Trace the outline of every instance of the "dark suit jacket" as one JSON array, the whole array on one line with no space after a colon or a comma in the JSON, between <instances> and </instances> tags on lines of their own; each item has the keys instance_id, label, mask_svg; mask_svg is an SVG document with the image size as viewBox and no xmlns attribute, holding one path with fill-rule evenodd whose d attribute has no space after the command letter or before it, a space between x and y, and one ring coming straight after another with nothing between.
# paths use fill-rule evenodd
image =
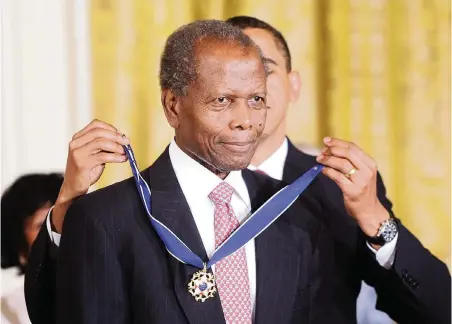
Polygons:
<instances>
[{"instance_id":1,"label":"dark suit jacket","mask_svg":"<svg viewBox=\"0 0 452 324\"><path fill-rule=\"evenodd\" d=\"M386 270L378 264L373 253L366 247L365 238L356 223L345 211L343 196L338 186L324 175L320 176L302 195L310 195L324 212L315 213L323 218L320 239L321 261L323 274L322 291L318 292L311 318L318 323L327 323L323 316L336 317L335 323L356 323L356 300L363 280L376 289L378 297L377 308L384 311L399 323L451 323L451 277L446 265L433 256L400 222L395 261L391 270ZM301 152L289 141L289 148L282 179L290 184L316 163L315 157ZM392 214L392 204L386 196L386 191L380 175L378 174L377 186L379 199L388 211ZM333 300L331 307L325 307L325 302Z\"/></svg>"},{"instance_id":2,"label":"dark suit jacket","mask_svg":"<svg viewBox=\"0 0 452 324\"><path fill-rule=\"evenodd\" d=\"M277 258L271 261L277 271L289 261L290 268L295 266L288 257L282 260L278 250L285 251L283 255L289 256L293 240L280 234L288 232L270 227L256 242L256 255L258 270L257 306L255 323L287 322L289 317L302 317L308 306L306 295L310 295L309 308L309 323L356 323L356 300L362 279L375 287L378 293L377 307L383 310L400 323L450 323L450 275L446 266L432 255L420 243L404 226L400 225L396 258L392 269L386 270L379 265L366 245L365 240L355 221L346 213L341 192L335 184L321 174L303 194L299 201L307 210L299 217L286 217L290 221L277 221L278 228L309 228L311 246L316 246L315 254L305 259L313 258L310 271L316 271L320 278L310 273L311 283L306 285L297 283L295 297L289 297L285 290L293 291L292 273L275 273L263 265L270 261L266 254L267 250ZM55 267L53 255L54 245L50 243L44 226L32 249L26 274L25 289L28 311L33 323L52 323L54 311ZM153 184L154 207L163 211L162 216L165 222L178 227L178 234L200 255L205 255L198 235L183 236L196 231L185 201L172 171L170 177L151 171L151 183L156 179L157 187ZM152 232L132 188L131 180L86 197L91 204L96 204L100 216L107 212L99 208L106 199L110 205L110 209L121 211L126 216L117 220L122 223L108 226L120 233L127 220L138 223L138 234L150 236ZM183 323L196 317L201 318L206 311L202 307L198 314L196 304L191 312L180 315L181 308L189 310L190 297L171 285L178 283L179 287L183 287L193 270L179 264L170 258L163 270L159 267L157 271L167 273L170 269L175 282L166 278L167 289L174 289L176 296L169 299L165 289L163 294L165 303L147 304L157 316L168 307L182 320L168 323ZM299 151L290 143L283 178L289 184L316 163L315 158ZM244 171L243 175L248 185L254 208L268 198L273 190L262 191L258 186L273 187L261 177ZM106 237L119 241L119 236L101 236L96 231L86 244L80 238L73 238L74 244L94 247L111 242ZM131 254L119 279L129 282L131 267L137 272L139 261ZM223 322L218 302L210 301L216 306L207 308L211 323ZM387 196L380 176L378 182L378 196L390 213L392 206ZM67 217L66 223L75 221L79 210L88 203L81 201ZM312 213L321 221L321 230L312 219ZM142 251L143 263L149 262L146 251ZM152 245L159 246L160 241L153 236ZM275 277L280 285L269 284ZM158 257L167 256L161 248ZM65 225L65 236L70 227L76 225ZM150 244L143 239L143 250ZM136 242L136 238L128 238L130 244ZM137 291L139 287L128 291L129 295ZM170 201L166 207L158 202ZM73 302L79 307L83 300ZM318 231L317 239L311 234ZM172 188L177 188L176 193L171 193ZM121 201L118 207L113 201ZM96 283L107 285L108 281ZM185 226L189 231L181 231ZM271 236L272 241L264 239ZM114 284L111 289L118 290ZM175 299L179 304L173 306ZM88 218L82 222L91 222ZM177 214L177 221L172 217ZM185 281L180 279L185 274Z\"/></svg>"},{"instance_id":3,"label":"dark suit jacket","mask_svg":"<svg viewBox=\"0 0 452 324\"><path fill-rule=\"evenodd\" d=\"M65 324L100 323L205 323L225 323L219 297L204 302L196 302L187 290L188 281L197 269L179 262L168 253L153 228L139 198L132 178L82 197L67 213L59 251L56 286L56 322ZM312 204L308 199L299 199L255 240L257 277L255 323L309 323L311 302L320 283L316 246L320 225L310 208ZM151 167L142 173L152 189L152 215L165 224L183 240L195 252L206 260L206 253L189 208L170 163L168 150ZM32 274L43 269L46 239L41 232L40 239L33 248L27 275L26 291L30 317L37 323L43 323L51 312L46 305L44 299L51 297L51 288L42 290L48 278ZM281 185L270 178L245 170L243 176L248 188L253 211L265 202ZM37 297L36 292L41 290L41 295Z\"/></svg>"}]
</instances>

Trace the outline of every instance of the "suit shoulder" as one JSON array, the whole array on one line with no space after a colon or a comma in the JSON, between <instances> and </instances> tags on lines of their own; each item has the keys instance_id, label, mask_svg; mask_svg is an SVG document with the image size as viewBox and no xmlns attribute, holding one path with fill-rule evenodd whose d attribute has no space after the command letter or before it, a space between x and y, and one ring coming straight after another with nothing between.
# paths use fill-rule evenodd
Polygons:
<instances>
[{"instance_id":1,"label":"suit shoulder","mask_svg":"<svg viewBox=\"0 0 452 324\"><path fill-rule=\"evenodd\" d=\"M73 205L70 210L75 210L80 213L90 214L90 217L99 219L106 215L114 215L132 211L140 205L141 201L137 191L136 185L133 177L129 178L80 197ZM146 169L142 174L146 177L150 177Z\"/></svg>"},{"instance_id":2,"label":"suit shoulder","mask_svg":"<svg viewBox=\"0 0 452 324\"><path fill-rule=\"evenodd\" d=\"M106 202L114 206L122 203L122 199L126 199L130 196L134 189L136 190L135 183L133 177L129 178L97 190L85 195L78 200L77 203L84 206L89 206Z\"/></svg>"}]
</instances>

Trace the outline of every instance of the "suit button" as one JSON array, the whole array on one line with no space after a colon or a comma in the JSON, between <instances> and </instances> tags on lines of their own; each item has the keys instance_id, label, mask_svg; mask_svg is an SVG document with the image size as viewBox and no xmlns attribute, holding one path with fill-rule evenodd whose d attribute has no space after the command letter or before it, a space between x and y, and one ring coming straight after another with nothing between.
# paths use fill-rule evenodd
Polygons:
<instances>
[{"instance_id":1,"label":"suit button","mask_svg":"<svg viewBox=\"0 0 452 324\"><path fill-rule=\"evenodd\" d=\"M407 277L408 272L407 271L405 268L402 272L402 276L405 277Z\"/></svg>"},{"instance_id":2,"label":"suit button","mask_svg":"<svg viewBox=\"0 0 452 324\"><path fill-rule=\"evenodd\" d=\"M419 287L419 283L416 281L414 281L412 285L413 289L417 289Z\"/></svg>"}]
</instances>

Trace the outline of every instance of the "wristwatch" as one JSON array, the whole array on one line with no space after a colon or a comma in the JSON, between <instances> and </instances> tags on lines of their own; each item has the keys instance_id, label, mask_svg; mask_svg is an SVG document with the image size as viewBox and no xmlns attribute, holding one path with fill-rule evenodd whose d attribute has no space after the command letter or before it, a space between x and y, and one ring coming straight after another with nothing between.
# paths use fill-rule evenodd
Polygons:
<instances>
[{"instance_id":1,"label":"wristwatch","mask_svg":"<svg viewBox=\"0 0 452 324\"><path fill-rule=\"evenodd\" d=\"M392 217L380 224L380 226L378 232L375 236L371 237L368 236L367 239L369 243L377 244L382 246L383 245L392 241L396 236L398 232L398 225L396 220Z\"/></svg>"}]
</instances>

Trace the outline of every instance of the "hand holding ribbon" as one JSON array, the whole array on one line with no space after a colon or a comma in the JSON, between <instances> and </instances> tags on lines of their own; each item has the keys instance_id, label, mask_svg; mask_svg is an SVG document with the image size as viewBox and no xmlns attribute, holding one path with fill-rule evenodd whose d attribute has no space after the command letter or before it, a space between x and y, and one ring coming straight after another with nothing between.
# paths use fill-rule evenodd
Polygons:
<instances>
[{"instance_id":1,"label":"hand holding ribbon","mask_svg":"<svg viewBox=\"0 0 452 324\"><path fill-rule=\"evenodd\" d=\"M381 223L390 217L389 213L380 202L377 195L377 163L359 147L356 144L339 139L326 137L324 141L325 146L321 154L317 156L317 161L325 166L322 172L339 186L343 194L345 206L348 213L355 218L361 228L366 235L371 236L376 235Z\"/></svg>"}]
</instances>

